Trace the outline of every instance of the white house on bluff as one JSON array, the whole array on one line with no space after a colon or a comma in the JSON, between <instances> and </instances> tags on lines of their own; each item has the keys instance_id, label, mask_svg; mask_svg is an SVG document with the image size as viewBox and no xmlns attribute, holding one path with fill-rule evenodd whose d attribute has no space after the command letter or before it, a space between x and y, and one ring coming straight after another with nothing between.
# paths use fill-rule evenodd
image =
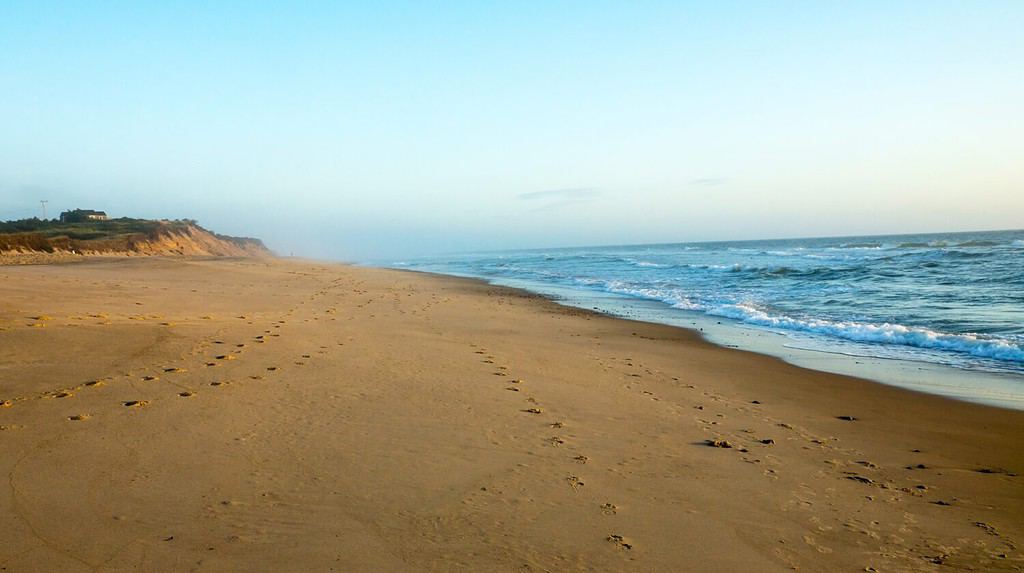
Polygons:
<instances>
[{"instance_id":1,"label":"white house on bluff","mask_svg":"<svg viewBox=\"0 0 1024 573\"><path fill-rule=\"evenodd\" d=\"M65 211L60 214L60 221L64 223L70 223L92 221L98 221L107 220L108 218L106 213L102 211L75 209L76 210Z\"/></svg>"}]
</instances>

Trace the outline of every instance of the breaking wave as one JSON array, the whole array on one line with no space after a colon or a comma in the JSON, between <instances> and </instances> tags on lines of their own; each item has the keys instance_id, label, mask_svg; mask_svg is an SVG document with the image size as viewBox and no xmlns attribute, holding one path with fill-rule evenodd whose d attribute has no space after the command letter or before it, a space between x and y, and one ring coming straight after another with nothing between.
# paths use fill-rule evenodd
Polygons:
<instances>
[{"instance_id":1,"label":"breaking wave","mask_svg":"<svg viewBox=\"0 0 1024 573\"><path fill-rule=\"evenodd\" d=\"M681 291L642 287L617 281L592 281L592 285L599 285L609 292L662 302L683 310L700 311L710 315L733 319L748 324L779 329L825 335L856 342L884 344L953 352L1002 361L1024 362L1024 347L1006 339L995 336L970 333L966 334L943 333L926 328L887 323L876 324L852 321L834 321L816 318L797 318L781 314L772 314L751 304L739 303L707 303L684 295Z\"/></svg>"},{"instance_id":2,"label":"breaking wave","mask_svg":"<svg viewBox=\"0 0 1024 573\"><path fill-rule=\"evenodd\" d=\"M1005 339L977 334L955 334L938 332L925 328L886 323L876 324L853 322L836 322L820 319L799 319L783 315L773 315L749 305L735 304L722 306L707 310L708 314L735 319L750 324L827 335L852 341L906 346L916 348L940 350L968 354L972 356L1005 361L1024 362L1024 348Z\"/></svg>"}]
</instances>

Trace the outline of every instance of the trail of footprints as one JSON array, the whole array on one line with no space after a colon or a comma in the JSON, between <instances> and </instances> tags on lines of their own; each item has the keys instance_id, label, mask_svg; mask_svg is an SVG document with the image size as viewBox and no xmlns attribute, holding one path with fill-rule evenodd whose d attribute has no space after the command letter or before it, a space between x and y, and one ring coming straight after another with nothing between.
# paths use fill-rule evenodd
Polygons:
<instances>
[{"instance_id":1,"label":"trail of footprints","mask_svg":"<svg viewBox=\"0 0 1024 573\"><path fill-rule=\"evenodd\" d=\"M763 474L770 479L778 479L777 467L769 450L764 450L762 455L751 453L754 448L775 446L777 442L824 454L823 468L812 477L852 482L878 491L865 496L866 500L895 504L913 500L940 506L952 505L948 497L933 495L932 488L925 483L927 474L915 475L918 471L934 469L922 463L914 463L913 457L922 453L918 448L908 451L908 465L897 468L884 468L870 460L859 450L842 446L837 437L820 435L766 414L759 400L734 404L718 395L703 392L704 399L693 408L704 414L694 418L710 436L704 444L741 453L743 462L764 466ZM1016 551L1016 542L998 532L988 523L972 522L974 526L997 538L994 548L982 542L958 538L956 542L981 552L986 559L1005 559L1008 552ZM712 409L728 409L756 414L764 427L760 432L745 427L728 432L719 431L719 422L726 417L719 412L713 421L708 415ZM924 558L930 563L941 564L950 556L933 547L908 549L883 542L879 547L881 554L899 555L912 561ZM837 524L849 531L880 541L884 529L878 521L864 525L854 518L837 519ZM819 524L820 518L811 515L808 520L813 526L803 541L817 551L827 553L830 549L822 545L813 532L834 530L835 526ZM888 525L890 539L897 532L920 528L918 518L909 512L913 507L903 510L904 522ZM1018 477L1016 473L1000 468L945 468L954 471L971 471L982 474L996 474L1009 477ZM814 504L795 493L791 507L808 511ZM822 502L829 512L836 512L831 498L836 492L830 489ZM843 423L860 421L855 415L839 414L833 418ZM943 546L936 541L938 549L948 551L952 546ZM875 570L869 565L864 570ZM690 389L697 389L691 385L685 385Z\"/></svg>"},{"instance_id":2,"label":"trail of footprints","mask_svg":"<svg viewBox=\"0 0 1024 573\"><path fill-rule=\"evenodd\" d=\"M590 461L589 457L580 453L559 434L552 435L552 431L566 428L566 422L561 419L543 423L538 427L537 434L540 438L541 447L566 448L568 452L565 458L566 467L563 479L567 487L574 492L580 492L586 485L578 466L585 465ZM479 356L482 364L493 365L495 377L510 378L510 367L497 364L497 358L485 348L474 344L469 344L475 354ZM618 550L631 551L634 547L634 542L616 532L610 532L604 538ZM545 412L535 397L528 395L524 399L524 406L519 411L524 414L544 417ZM512 378L504 382L504 389L517 392L524 392L528 387L526 381L519 378ZM605 516L615 516L619 508L613 503L605 502L595 509Z\"/></svg>"},{"instance_id":3,"label":"trail of footprints","mask_svg":"<svg viewBox=\"0 0 1024 573\"><path fill-rule=\"evenodd\" d=\"M780 468L770 449L778 444L826 454L823 468L815 477L824 477L861 484L886 494L883 503L899 503L914 498L940 506L953 503L941 498L927 499L931 488L910 475L902 478L909 485L901 485L892 472L867 459L863 452L842 446L837 438L819 434L768 415L759 399L746 402L730 400L716 393L704 391L675 377L643 367L630 358L605 360L595 358L604 371L613 371L623 367L623 383L627 389L635 390L654 401L660 401L654 393L642 387L644 377L661 377L679 387L697 392L693 421L708 437L701 445L738 453L742 461L762 469L762 475L771 480L777 480ZM879 541L881 554L900 555L914 561L924 556L929 562L940 564L950 556L934 549L898 547ZM801 540L816 552L826 553L832 551L821 542L815 533L832 531L836 526L824 524L821 518L812 514L808 516L809 533ZM973 525L996 539L997 548L989 552L997 557L1016 550L1016 543L988 523L976 521ZM881 531L879 523L861 524L855 519L839 520L836 525L854 533L879 540ZM731 412L753 414L759 421L759 429L743 428L724 430L723 425ZM493 375L503 378L510 376L510 368L498 364L497 358L485 348L470 344L484 365L493 365ZM563 437L538 429L542 446L573 449ZM573 491L580 491L586 485L579 472L567 466L564 481ZM544 417L544 409L534 397L527 395L520 413ZM608 533L607 540L620 550L634 550L635 543L616 532ZM906 530L919 527L917 517L905 511L903 523L888 525L891 530ZM816 506L814 501L801 499L800 492L794 492L791 508L806 511ZM967 471L1012 477L1018 475L1002 468L977 468ZM526 392L527 385L522 379L511 379L505 386L506 391ZM590 459L585 455L569 455L566 463L586 465ZM612 503L604 503L599 510L607 516L615 516L619 509ZM846 423L859 422L858 417L847 414L837 414L834 419ZM543 424L546 430L565 428L565 422L560 420ZM911 463L901 470L918 471L930 469L923 464ZM834 508L829 499L833 491L822 502L826 507ZM676 412L684 414L684 407L678 404ZM872 500L877 497L869 494L866 499ZM921 555L930 551L938 555ZM909 456L921 452L914 450ZM865 570L873 570L869 564Z\"/></svg>"},{"instance_id":4,"label":"trail of footprints","mask_svg":"<svg viewBox=\"0 0 1024 573\"><path fill-rule=\"evenodd\" d=\"M216 389L231 384L231 380L246 378L259 381L265 378L264 373L241 375L238 370L251 370L251 365L242 360L247 351L259 348L273 339L281 336L280 330L288 321L283 319L270 322L266 329L246 342L229 343L214 337L207 337L197 343L188 354L194 358L182 357L183 365L152 364L145 368L126 372L119 376L107 376L76 385L41 393L0 399L0 408L11 408L22 402L50 399L70 399L80 392L108 389L119 382L126 383L143 395L148 395L148 399L132 399L119 402L122 407L130 409L141 409L150 406L156 398L151 397L163 387L170 386L174 388L174 395L180 398L193 398L200 392L191 373L196 373L203 369L217 368L228 365L234 366L228 370L235 376L224 375L205 383ZM84 422L94 418L94 413L79 413L66 417L69 422ZM312 358L312 353L305 353L293 362L298 366L306 366L306 361ZM278 365L266 365L261 371L267 374L280 372ZM255 324L248 315L238 315L238 319L247 320L248 324ZM292 317L296 309L285 312L284 319ZM317 353L326 354L327 346L321 346ZM326 314L335 314L336 308L327 309ZM191 370L189 362L195 362L195 369ZM160 383L156 385L145 384L140 386L135 383Z\"/></svg>"},{"instance_id":5,"label":"trail of footprints","mask_svg":"<svg viewBox=\"0 0 1024 573\"><path fill-rule=\"evenodd\" d=\"M61 389L13 397L0 397L0 409L12 408L21 403L51 399L71 399L79 392L92 391L117 384L126 384L140 393L151 395L165 386L174 386L178 398L191 398L199 393L188 367L177 365L151 364L119 375L109 375ZM266 325L263 331L246 342L237 342L232 345L209 336L198 343L180 359L190 367L201 356L192 373L229 364L236 365L230 371L237 374L246 364L237 362L248 349L257 348L273 339L281 336L280 330L299 308L293 307L284 313L281 318ZM335 279L326 287L307 298L312 301L331 293L331 289L340 288L347 293L359 291L343 279ZM103 313L67 316L68 325L95 318L99 325L111 325L110 315ZM40 328L57 319L41 314L33 317L26 327ZM164 316L155 314L137 314L121 317L133 321L164 320ZM119 402L125 408L141 408L149 406L153 399L140 399ZM207 383L211 387L221 387L232 383L227 378L238 379L243 376L229 376L225 375ZM67 421L82 422L93 418L94 414L80 413L66 417ZM332 321L336 320L337 304L322 311L323 317ZM306 353L294 361L295 366L305 366L313 353ZM234 317L251 325L257 324L253 316L242 314ZM280 371L277 365L265 366L265 373L270 374ZM264 374L248 374L247 379L260 380L265 378ZM0 424L0 430L15 429L22 426ZM327 354L327 346L320 346L317 354ZM202 315L197 320L210 320L211 315ZM175 326L174 322L158 323L167 327ZM137 383L159 382L159 385L144 384L140 387ZM309 273L292 273L309 277ZM321 319L314 313L312 320Z\"/></svg>"}]
</instances>

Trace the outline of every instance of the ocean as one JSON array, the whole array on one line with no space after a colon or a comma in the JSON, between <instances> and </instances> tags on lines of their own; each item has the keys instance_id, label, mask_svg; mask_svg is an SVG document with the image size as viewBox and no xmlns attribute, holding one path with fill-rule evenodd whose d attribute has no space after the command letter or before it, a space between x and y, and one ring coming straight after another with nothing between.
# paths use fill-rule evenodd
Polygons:
<instances>
[{"instance_id":1,"label":"ocean","mask_svg":"<svg viewBox=\"0 0 1024 573\"><path fill-rule=\"evenodd\" d=\"M1024 231L958 233L587 247L457 254L390 263L384 266L472 277L547 294L557 300L618 315L677 325L720 327L710 339L775 354L790 354L796 350L856 358L913 363L924 373L947 369L941 376L918 376L946 380L938 385L957 387L936 389L934 380L922 382L925 391L1005 405L1007 401L1024 405ZM747 342L756 331L781 337L777 353ZM888 382L877 370L865 376ZM857 370L838 368L842 372L865 375Z\"/></svg>"}]
</instances>

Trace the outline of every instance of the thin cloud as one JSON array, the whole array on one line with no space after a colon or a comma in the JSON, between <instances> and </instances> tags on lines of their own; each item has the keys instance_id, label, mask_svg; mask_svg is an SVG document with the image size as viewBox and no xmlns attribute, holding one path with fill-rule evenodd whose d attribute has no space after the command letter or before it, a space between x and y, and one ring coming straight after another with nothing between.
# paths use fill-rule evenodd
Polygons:
<instances>
[{"instance_id":1,"label":"thin cloud","mask_svg":"<svg viewBox=\"0 0 1024 573\"><path fill-rule=\"evenodd\" d=\"M571 188L547 190L521 193L516 196L522 200L579 200L583 199L590 200L594 199L601 195L601 191L595 188Z\"/></svg>"}]
</instances>

